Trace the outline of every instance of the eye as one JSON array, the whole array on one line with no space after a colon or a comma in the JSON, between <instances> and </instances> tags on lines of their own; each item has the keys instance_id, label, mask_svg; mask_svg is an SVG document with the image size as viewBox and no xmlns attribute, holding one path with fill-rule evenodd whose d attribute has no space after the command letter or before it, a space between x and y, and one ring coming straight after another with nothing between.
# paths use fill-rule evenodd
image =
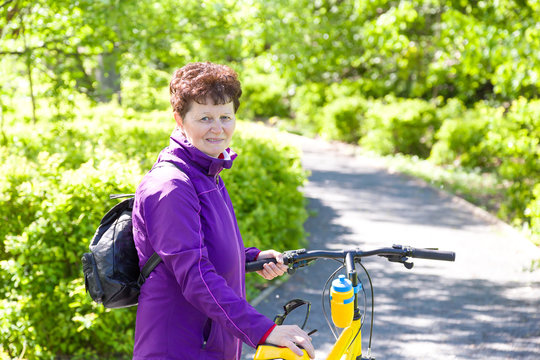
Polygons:
<instances>
[{"instance_id":1,"label":"eye","mask_svg":"<svg viewBox=\"0 0 540 360\"><path fill-rule=\"evenodd\" d=\"M232 119L232 117L230 116L221 116L221 120L224 121L231 121Z\"/></svg>"},{"instance_id":2,"label":"eye","mask_svg":"<svg viewBox=\"0 0 540 360\"><path fill-rule=\"evenodd\" d=\"M204 122L207 122L211 120L208 116L205 116L200 119L200 120Z\"/></svg>"}]
</instances>

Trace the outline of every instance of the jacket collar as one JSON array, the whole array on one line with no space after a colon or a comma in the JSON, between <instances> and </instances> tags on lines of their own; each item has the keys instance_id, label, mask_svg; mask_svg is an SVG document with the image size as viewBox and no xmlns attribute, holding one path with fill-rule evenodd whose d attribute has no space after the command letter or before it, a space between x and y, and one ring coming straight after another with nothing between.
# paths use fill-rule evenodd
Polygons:
<instances>
[{"instance_id":1,"label":"jacket collar","mask_svg":"<svg viewBox=\"0 0 540 360\"><path fill-rule=\"evenodd\" d=\"M170 143L166 154L162 153L157 161L173 161L179 158L198 167L205 173L210 176L217 176L224 168L228 169L232 167L232 163L237 156L229 147L224 151L223 158L214 158L204 153L191 144L181 132L181 131L177 129L170 135ZM173 155L173 159L168 156L168 154Z\"/></svg>"}]
</instances>

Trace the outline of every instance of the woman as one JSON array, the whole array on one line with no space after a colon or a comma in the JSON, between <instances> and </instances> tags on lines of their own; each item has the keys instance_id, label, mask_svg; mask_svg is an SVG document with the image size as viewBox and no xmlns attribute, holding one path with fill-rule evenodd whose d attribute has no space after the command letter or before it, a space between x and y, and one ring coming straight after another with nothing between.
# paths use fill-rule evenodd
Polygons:
<instances>
[{"instance_id":1,"label":"woman","mask_svg":"<svg viewBox=\"0 0 540 360\"><path fill-rule=\"evenodd\" d=\"M265 258L277 258L278 264L268 264L258 273L267 280L282 275L286 269L281 254L273 250L261 251L255 248L244 248L231 202L219 173L224 169L229 169L237 155L228 148L235 129L235 114L238 108L241 89L236 73L229 67L208 63L190 63L176 71L170 84L171 103L177 126L170 139L170 145L161 152L155 166L143 179L136 192L133 214L133 231L141 268L155 251L164 260L154 270L142 287L138 305L135 335L134 359L240 359L242 341L253 347L263 343L287 346L298 354L302 353L296 344L305 348L312 358L314 353L310 337L297 326L277 326L269 319L256 311L245 299L245 262ZM177 168L156 165L164 161L173 163Z\"/></svg>"}]
</instances>

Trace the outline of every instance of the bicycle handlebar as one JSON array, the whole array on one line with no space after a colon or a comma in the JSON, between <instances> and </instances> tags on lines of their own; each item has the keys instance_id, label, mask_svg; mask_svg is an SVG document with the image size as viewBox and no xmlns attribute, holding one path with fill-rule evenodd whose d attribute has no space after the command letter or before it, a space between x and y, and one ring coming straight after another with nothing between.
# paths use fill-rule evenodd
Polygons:
<instances>
[{"instance_id":1,"label":"bicycle handlebar","mask_svg":"<svg viewBox=\"0 0 540 360\"><path fill-rule=\"evenodd\" d=\"M303 249L288 251L284 251L284 265L290 265L300 264L300 266L306 265L308 261L312 261L320 258L337 259L344 259L348 253L352 254L355 260L362 258L376 255L386 257L389 261L405 263L408 257L433 260L448 261L455 261L455 253L448 251L442 251L435 249L418 249L410 247L398 245L393 245L393 248L382 248L364 252L360 250L329 251L325 250L312 250L308 251ZM272 262L277 263L276 259L272 258L268 259L264 259L246 263L246 272L254 272L262 269L264 264Z\"/></svg>"},{"instance_id":2,"label":"bicycle handlebar","mask_svg":"<svg viewBox=\"0 0 540 360\"><path fill-rule=\"evenodd\" d=\"M435 260L448 261L455 261L455 253L448 251L441 251L433 249L412 249L412 253L409 257L415 258Z\"/></svg>"},{"instance_id":3,"label":"bicycle handlebar","mask_svg":"<svg viewBox=\"0 0 540 360\"><path fill-rule=\"evenodd\" d=\"M264 264L274 262L272 263L277 263L277 261L274 257L269 259L258 260L251 262L249 262L245 264L245 269L246 273L253 272L260 270L262 270ZM287 264L284 258L284 263L286 263L287 265L288 263L287 261Z\"/></svg>"}]
</instances>

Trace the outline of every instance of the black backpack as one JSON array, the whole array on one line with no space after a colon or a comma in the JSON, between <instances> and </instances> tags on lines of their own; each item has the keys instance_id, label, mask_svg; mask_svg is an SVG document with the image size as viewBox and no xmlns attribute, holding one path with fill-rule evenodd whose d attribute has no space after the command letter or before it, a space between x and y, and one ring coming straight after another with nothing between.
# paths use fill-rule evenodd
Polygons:
<instances>
[{"instance_id":1,"label":"black backpack","mask_svg":"<svg viewBox=\"0 0 540 360\"><path fill-rule=\"evenodd\" d=\"M110 209L103 218L90 244L90 253L83 254L82 263L86 290L93 300L107 308L122 308L137 305L140 288L152 271L162 260L156 252L151 256L141 271L139 269L139 261L133 238L132 226L133 194L126 195L111 195L111 199L125 197L129 197ZM166 166L177 166L169 162L162 162L154 168Z\"/></svg>"}]
</instances>

